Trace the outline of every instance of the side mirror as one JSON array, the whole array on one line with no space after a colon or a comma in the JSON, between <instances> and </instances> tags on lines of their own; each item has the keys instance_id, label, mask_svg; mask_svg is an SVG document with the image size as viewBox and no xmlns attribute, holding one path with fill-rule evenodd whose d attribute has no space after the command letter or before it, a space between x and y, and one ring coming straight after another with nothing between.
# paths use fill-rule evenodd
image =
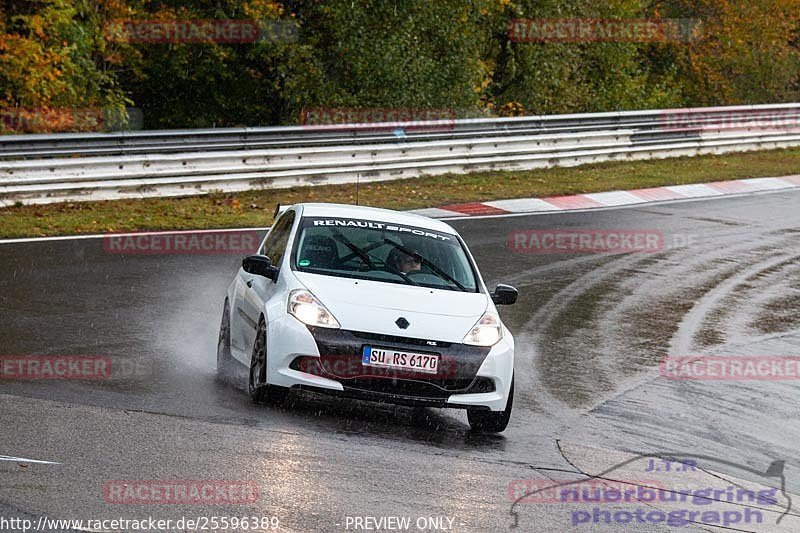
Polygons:
<instances>
[{"instance_id":1,"label":"side mirror","mask_svg":"<svg viewBox=\"0 0 800 533\"><path fill-rule=\"evenodd\" d=\"M248 273L265 277L277 283L279 269L272 265L270 260L268 257L261 255L251 255L244 258L242 262L242 268Z\"/></svg>"},{"instance_id":2,"label":"side mirror","mask_svg":"<svg viewBox=\"0 0 800 533\"><path fill-rule=\"evenodd\" d=\"M518 295L518 290L509 285L499 284L492 295L492 301L498 305L510 305L516 302Z\"/></svg>"}]
</instances>

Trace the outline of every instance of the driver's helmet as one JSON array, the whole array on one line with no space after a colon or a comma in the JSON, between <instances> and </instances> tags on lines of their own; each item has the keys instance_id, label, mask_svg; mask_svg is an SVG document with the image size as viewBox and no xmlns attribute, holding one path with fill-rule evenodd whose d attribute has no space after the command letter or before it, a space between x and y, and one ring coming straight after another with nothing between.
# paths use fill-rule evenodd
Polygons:
<instances>
[{"instance_id":1,"label":"driver's helmet","mask_svg":"<svg viewBox=\"0 0 800 533\"><path fill-rule=\"evenodd\" d=\"M422 262L420 254L414 253L410 255L397 248L393 248L387 256L387 264L390 268L403 273L406 273L411 271L420 270Z\"/></svg>"}]
</instances>

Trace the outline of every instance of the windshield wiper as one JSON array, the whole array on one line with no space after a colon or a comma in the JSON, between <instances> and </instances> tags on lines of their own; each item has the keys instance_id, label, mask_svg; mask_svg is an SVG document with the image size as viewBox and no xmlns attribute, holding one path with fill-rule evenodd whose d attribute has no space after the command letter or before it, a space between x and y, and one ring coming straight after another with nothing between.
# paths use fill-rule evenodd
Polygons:
<instances>
[{"instance_id":1,"label":"windshield wiper","mask_svg":"<svg viewBox=\"0 0 800 533\"><path fill-rule=\"evenodd\" d=\"M457 288L463 292L470 292L466 287L429 260L418 253L411 251L399 244L389 239L384 238L384 242L403 252L409 256L415 256L419 257L422 263L426 265L441 278L454 284ZM408 279L406 275L404 278Z\"/></svg>"},{"instance_id":2,"label":"windshield wiper","mask_svg":"<svg viewBox=\"0 0 800 533\"><path fill-rule=\"evenodd\" d=\"M375 270L375 267L370 257L366 252L350 241L345 237L337 230L332 232L334 239L343 244L362 260L371 270Z\"/></svg>"}]
</instances>

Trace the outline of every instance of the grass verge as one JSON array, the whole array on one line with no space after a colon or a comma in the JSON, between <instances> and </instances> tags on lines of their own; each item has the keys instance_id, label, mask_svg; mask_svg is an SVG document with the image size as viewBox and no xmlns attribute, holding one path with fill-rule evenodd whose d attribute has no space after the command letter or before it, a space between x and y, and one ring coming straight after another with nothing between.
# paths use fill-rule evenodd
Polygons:
<instances>
[{"instance_id":1,"label":"grass verge","mask_svg":"<svg viewBox=\"0 0 800 533\"><path fill-rule=\"evenodd\" d=\"M562 195L705 182L752 177L781 176L800 172L800 149L779 150L627 162L611 162L567 168L556 168L525 171L481 172L459 175L455 174L359 185L359 204L400 210L489 200ZM264 226L270 223L275 205L310 201L345 203L355 203L355 185L338 185L243 192L195 197L84 202L0 208L0 238L6 238L147 230L166 230Z\"/></svg>"}]
</instances>

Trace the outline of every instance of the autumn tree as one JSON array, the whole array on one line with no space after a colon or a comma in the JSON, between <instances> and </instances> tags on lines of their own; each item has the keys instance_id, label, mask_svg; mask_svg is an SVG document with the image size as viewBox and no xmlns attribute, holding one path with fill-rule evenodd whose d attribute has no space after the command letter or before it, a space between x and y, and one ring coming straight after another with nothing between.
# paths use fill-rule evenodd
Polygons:
<instances>
[{"instance_id":1,"label":"autumn tree","mask_svg":"<svg viewBox=\"0 0 800 533\"><path fill-rule=\"evenodd\" d=\"M126 97L116 75L123 58L107 55L106 44L102 37L105 5L83 0L37 0L4 3L0 12L0 108L6 113L18 113L31 116L32 131L57 131L61 129L81 129L81 125L70 119L69 109L98 109L107 112L122 111L130 101ZM111 3L110 10L116 10L120 7Z\"/></svg>"},{"instance_id":2,"label":"autumn tree","mask_svg":"<svg viewBox=\"0 0 800 533\"><path fill-rule=\"evenodd\" d=\"M675 69L668 64L650 62L650 58L681 44L631 39L605 42L599 39L577 38L570 42L557 39L526 42L510 39L508 33L509 23L514 19L530 19L540 21L544 19L646 19L652 16L638 0L620 0L609 2L546 0L519 0L511 3L497 34L497 69L492 90L492 99L497 109L517 102L521 112L532 114L605 111L672 106L681 104Z\"/></svg>"},{"instance_id":3,"label":"autumn tree","mask_svg":"<svg viewBox=\"0 0 800 533\"><path fill-rule=\"evenodd\" d=\"M681 69L686 103L690 105L714 105L751 104L796 101L800 95L800 0L672 0L662 4L661 9L676 16L695 17L701 21L701 31L698 38L687 47L685 59Z\"/></svg>"}]
</instances>

